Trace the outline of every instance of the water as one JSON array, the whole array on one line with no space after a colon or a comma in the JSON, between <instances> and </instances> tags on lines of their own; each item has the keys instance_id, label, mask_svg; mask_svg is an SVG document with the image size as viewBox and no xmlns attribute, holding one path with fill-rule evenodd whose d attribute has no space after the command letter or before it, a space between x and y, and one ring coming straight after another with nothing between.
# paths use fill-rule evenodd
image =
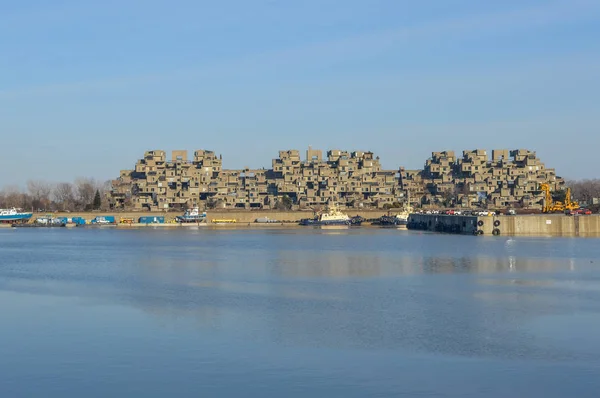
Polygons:
<instances>
[{"instance_id":1,"label":"water","mask_svg":"<svg viewBox=\"0 0 600 398\"><path fill-rule=\"evenodd\" d=\"M345 231L303 230L174 230L54 229L50 230L0 230L0 395L4 397L310 397L596 397L600 388L600 246L597 239L525 238L450 236L391 230L361 229Z\"/></svg>"}]
</instances>

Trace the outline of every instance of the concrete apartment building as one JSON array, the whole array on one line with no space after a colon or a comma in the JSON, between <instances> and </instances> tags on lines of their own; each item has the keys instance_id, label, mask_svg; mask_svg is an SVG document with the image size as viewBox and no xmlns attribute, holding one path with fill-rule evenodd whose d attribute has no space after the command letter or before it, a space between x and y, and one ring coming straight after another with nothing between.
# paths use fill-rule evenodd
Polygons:
<instances>
[{"instance_id":1,"label":"concrete apartment building","mask_svg":"<svg viewBox=\"0 0 600 398\"><path fill-rule=\"evenodd\" d=\"M167 160L165 150L146 151L143 158L138 160L133 170L122 170L118 179L113 181L108 201L113 209L161 211L196 206L214 208L271 209L286 196L290 198L294 209L323 207L330 201L341 207L368 207L379 208L408 201L414 206L438 206L469 207L484 205L494 208L513 207L541 207L542 195L539 184L548 182L553 190L563 189L564 180L556 176L554 169L547 169L534 152L526 150L494 150L490 160L485 150L464 151L459 159L453 151L433 152L422 170L383 170L379 160L372 152L329 150L324 158L322 151L309 148L303 161L298 150L279 151L279 158L272 160L271 169L255 169L227 170L222 168L222 158L212 151L196 150L192 159L188 159L187 151L172 151L171 160Z\"/></svg>"},{"instance_id":2,"label":"concrete apartment building","mask_svg":"<svg viewBox=\"0 0 600 398\"><path fill-rule=\"evenodd\" d=\"M192 160L188 160L186 151L172 151L171 160L166 161L166 153L160 150L148 151L135 165L134 170L122 170L118 179L112 181L112 190L109 194L109 202L112 208L125 209L159 211L197 206L204 207L258 209L272 209L286 196L290 198L294 208L307 208L322 207L331 201L342 207L381 207L401 200L403 193L400 189L397 170L382 170L379 160L372 152L331 150L327 152L327 158L323 159L322 151L309 148L303 161L298 150L279 151L279 158L273 160L271 169L259 169L223 170L221 157L217 157L213 151L196 150Z\"/></svg>"},{"instance_id":3,"label":"concrete apartment building","mask_svg":"<svg viewBox=\"0 0 600 398\"><path fill-rule=\"evenodd\" d=\"M554 169L546 168L534 152L525 149L511 150L493 150L491 159L489 159L486 150L477 149L470 151L463 151L461 158L457 158L453 151L433 152L431 157L425 163L424 170L400 171L400 183L414 204L468 207L484 204L491 208L521 207L526 208L540 208L544 196L540 189L540 183L547 183L553 191L561 190L564 185L564 179L557 177Z\"/></svg>"}]
</instances>

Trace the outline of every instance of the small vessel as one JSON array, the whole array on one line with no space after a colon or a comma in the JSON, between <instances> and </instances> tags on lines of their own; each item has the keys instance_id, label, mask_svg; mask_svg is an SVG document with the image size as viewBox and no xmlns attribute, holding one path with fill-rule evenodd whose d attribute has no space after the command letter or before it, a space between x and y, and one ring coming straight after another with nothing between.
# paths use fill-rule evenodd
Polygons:
<instances>
[{"instance_id":1,"label":"small vessel","mask_svg":"<svg viewBox=\"0 0 600 398\"><path fill-rule=\"evenodd\" d=\"M0 222L5 223L20 223L28 221L32 217L33 213L31 212L24 212L20 209L14 208L9 209L0 209Z\"/></svg>"},{"instance_id":2,"label":"small vessel","mask_svg":"<svg viewBox=\"0 0 600 398\"><path fill-rule=\"evenodd\" d=\"M16 227L39 227L43 228L60 227L65 227L67 223L64 218L57 218L50 214L45 215L47 216L36 218L33 223L15 223L11 226Z\"/></svg>"},{"instance_id":3,"label":"small vessel","mask_svg":"<svg viewBox=\"0 0 600 398\"><path fill-rule=\"evenodd\" d=\"M262 217L255 219L255 223L279 223L280 221L272 219L271 219L268 217Z\"/></svg>"},{"instance_id":4,"label":"small vessel","mask_svg":"<svg viewBox=\"0 0 600 398\"><path fill-rule=\"evenodd\" d=\"M350 222L351 225L354 226L360 226L365 220L364 218L358 215L351 217Z\"/></svg>"},{"instance_id":5,"label":"small vessel","mask_svg":"<svg viewBox=\"0 0 600 398\"><path fill-rule=\"evenodd\" d=\"M198 223L206 221L206 212L200 213L198 207L194 207L194 208L186 210L182 216L176 216L175 220L179 223Z\"/></svg>"},{"instance_id":6,"label":"small vessel","mask_svg":"<svg viewBox=\"0 0 600 398\"><path fill-rule=\"evenodd\" d=\"M372 223L375 225L395 227L405 226L408 224L408 220L409 216L413 209L409 206L404 206L400 212L394 215L390 215L390 214L382 216Z\"/></svg>"},{"instance_id":7,"label":"small vessel","mask_svg":"<svg viewBox=\"0 0 600 398\"><path fill-rule=\"evenodd\" d=\"M347 215L338 210L335 205L329 205L327 211L319 213L317 216L312 219L304 219L300 220L300 225L325 226L336 226L334 225L343 226L350 226L352 223L352 219Z\"/></svg>"},{"instance_id":8,"label":"small vessel","mask_svg":"<svg viewBox=\"0 0 600 398\"><path fill-rule=\"evenodd\" d=\"M403 220L400 217L388 215L384 215L379 218L373 222L374 225L385 226L397 226L402 225Z\"/></svg>"},{"instance_id":9,"label":"small vessel","mask_svg":"<svg viewBox=\"0 0 600 398\"><path fill-rule=\"evenodd\" d=\"M399 226L405 226L408 224L408 220L410 215L413 211L413 208L409 205L405 205L402 209L402 211L396 214L396 218Z\"/></svg>"}]
</instances>

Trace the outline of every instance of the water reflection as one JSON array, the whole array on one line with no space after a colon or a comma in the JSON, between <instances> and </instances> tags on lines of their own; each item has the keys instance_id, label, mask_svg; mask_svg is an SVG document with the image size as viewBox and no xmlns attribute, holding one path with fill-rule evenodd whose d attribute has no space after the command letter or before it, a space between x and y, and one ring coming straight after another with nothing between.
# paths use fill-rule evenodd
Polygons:
<instances>
[{"instance_id":1,"label":"water reflection","mask_svg":"<svg viewBox=\"0 0 600 398\"><path fill-rule=\"evenodd\" d=\"M212 336L233 336L250 344L319 348L416 351L451 355L514 358L564 359L570 355L568 347L549 348L535 341L537 330L527 327L532 318L571 313L579 308L598 311L598 281L589 280L589 272L598 277L590 259L598 255L598 246L585 240L503 239L484 239L388 231L349 231L253 232L225 231L184 233L176 231L129 231L126 235L115 231L95 231L73 236L69 245L59 240L44 243L42 235L31 235L31 244L44 248L30 253L28 244L16 240L6 242L15 256L13 265L0 267L0 289L35 294L72 296L83 302L97 301L140 310L163 326L182 321L193 324L200 332L209 330Z\"/></svg>"},{"instance_id":2,"label":"water reflection","mask_svg":"<svg viewBox=\"0 0 600 398\"><path fill-rule=\"evenodd\" d=\"M567 358L569 353L555 350L550 353L544 347L536 345L528 331L521 327L533 317L572 309L573 300L556 297L557 285L553 272L574 271L575 259L535 258L504 254L498 257L484 256L428 256L385 251L376 256L351 250L331 250L326 247L313 247L313 251L285 250L268 250L252 245L244 250L229 249L227 253L211 254L202 248L173 256L169 250L161 249L128 264L141 283L128 293L127 302L157 316L172 319L183 316L212 327L217 331L250 328L253 339L263 339L285 346L378 349L398 349L471 356L549 358ZM490 278L472 277L482 274L494 276ZM443 278L421 279L429 275ZM539 278L540 271L547 277Z\"/></svg>"},{"instance_id":3,"label":"water reflection","mask_svg":"<svg viewBox=\"0 0 600 398\"><path fill-rule=\"evenodd\" d=\"M294 251L278 251L269 259L270 267L270 271L275 275L282 277L308 278L321 277L339 278L358 277L372 277L381 275L383 265L380 257L363 254L348 253L337 251L316 251L303 253L299 253Z\"/></svg>"},{"instance_id":4,"label":"water reflection","mask_svg":"<svg viewBox=\"0 0 600 398\"><path fill-rule=\"evenodd\" d=\"M521 258L511 255L500 257L479 256L475 257L420 256L402 255L383 255L360 254L352 252L328 251L299 252L290 250L277 250L272 252L266 252L254 257L252 262L244 261L239 254L231 252L221 258L203 255L190 252L187 257L180 257L181 253L176 257L168 253L160 252L130 260L130 265L144 277L165 281L192 280L196 278L214 278L220 275L224 277L231 275L265 278L363 278L425 274L486 273L509 272L547 272L561 270L575 271L577 259L531 258ZM222 263L231 259L232 263Z\"/></svg>"}]
</instances>

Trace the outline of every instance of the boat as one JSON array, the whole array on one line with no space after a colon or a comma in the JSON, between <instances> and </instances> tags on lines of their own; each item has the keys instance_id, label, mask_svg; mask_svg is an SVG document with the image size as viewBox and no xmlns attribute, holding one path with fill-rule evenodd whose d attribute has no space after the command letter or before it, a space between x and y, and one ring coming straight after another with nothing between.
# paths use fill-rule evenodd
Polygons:
<instances>
[{"instance_id":1,"label":"boat","mask_svg":"<svg viewBox=\"0 0 600 398\"><path fill-rule=\"evenodd\" d=\"M405 205L402 209L402 211L396 214L396 218L398 223L396 225L402 226L406 226L408 224L408 220L410 215L413 211L413 208L409 205Z\"/></svg>"},{"instance_id":2,"label":"boat","mask_svg":"<svg viewBox=\"0 0 600 398\"><path fill-rule=\"evenodd\" d=\"M403 215L384 215L379 218L373 222L373 225L386 226L406 226L408 222L408 219Z\"/></svg>"},{"instance_id":3,"label":"boat","mask_svg":"<svg viewBox=\"0 0 600 398\"><path fill-rule=\"evenodd\" d=\"M200 223L206 221L206 212L200 213L198 207L194 207L194 208L186 210L182 216L176 216L175 220L179 223Z\"/></svg>"},{"instance_id":4,"label":"boat","mask_svg":"<svg viewBox=\"0 0 600 398\"><path fill-rule=\"evenodd\" d=\"M268 217L262 217L255 219L255 223L280 223L280 221L272 219L271 219Z\"/></svg>"},{"instance_id":5,"label":"boat","mask_svg":"<svg viewBox=\"0 0 600 398\"><path fill-rule=\"evenodd\" d=\"M396 227L405 226L408 224L408 220L409 216L413 209L409 206L404 206L400 212L394 215L386 215L382 216L373 222L373 225L387 226Z\"/></svg>"},{"instance_id":6,"label":"boat","mask_svg":"<svg viewBox=\"0 0 600 398\"><path fill-rule=\"evenodd\" d=\"M31 219L33 212L24 212L20 209L14 208L9 209L0 209L0 223L21 223L26 222Z\"/></svg>"},{"instance_id":7,"label":"boat","mask_svg":"<svg viewBox=\"0 0 600 398\"><path fill-rule=\"evenodd\" d=\"M373 225L386 226L397 226L402 225L402 221L403 221L400 217L389 215L385 215L380 217L373 222Z\"/></svg>"},{"instance_id":8,"label":"boat","mask_svg":"<svg viewBox=\"0 0 600 398\"><path fill-rule=\"evenodd\" d=\"M351 225L354 226L360 226L365 220L366 219L358 215L357 215L353 217L351 217L350 222Z\"/></svg>"},{"instance_id":9,"label":"boat","mask_svg":"<svg viewBox=\"0 0 600 398\"><path fill-rule=\"evenodd\" d=\"M36 218L33 223L15 223L11 226L16 227L35 227L42 228L61 227L65 227L67 223L64 218L55 218L52 214L48 214L45 216Z\"/></svg>"},{"instance_id":10,"label":"boat","mask_svg":"<svg viewBox=\"0 0 600 398\"><path fill-rule=\"evenodd\" d=\"M311 219L304 219L300 220L300 225L311 226L348 226L352 225L352 219L347 215L338 210L335 205L330 205L327 210L327 211L319 213L317 216Z\"/></svg>"}]
</instances>

